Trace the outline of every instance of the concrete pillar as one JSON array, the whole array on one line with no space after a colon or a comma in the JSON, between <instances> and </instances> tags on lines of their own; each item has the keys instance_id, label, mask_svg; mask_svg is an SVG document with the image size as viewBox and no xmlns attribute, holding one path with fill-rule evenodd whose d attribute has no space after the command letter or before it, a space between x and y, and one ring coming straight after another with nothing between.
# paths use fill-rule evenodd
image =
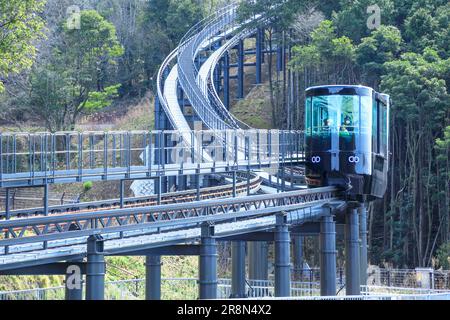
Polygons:
<instances>
[{"instance_id":1,"label":"concrete pillar","mask_svg":"<svg viewBox=\"0 0 450 320\"><path fill-rule=\"evenodd\" d=\"M146 276L145 297L146 300L161 300L161 256L152 255L150 256L146 256Z\"/></svg>"},{"instance_id":2,"label":"concrete pillar","mask_svg":"<svg viewBox=\"0 0 450 320\"><path fill-rule=\"evenodd\" d=\"M232 279L231 292L232 290L231 297L234 298L246 298L246 271L245 256L246 258L245 251L245 241L233 241L231 249L232 259Z\"/></svg>"},{"instance_id":3,"label":"concrete pillar","mask_svg":"<svg viewBox=\"0 0 450 320\"><path fill-rule=\"evenodd\" d=\"M201 244L199 262L199 299L217 299L217 248L214 236L214 226L207 223L204 223L201 228Z\"/></svg>"},{"instance_id":4,"label":"concrete pillar","mask_svg":"<svg viewBox=\"0 0 450 320\"><path fill-rule=\"evenodd\" d=\"M348 208L345 218L345 252L346 280L346 295L360 295L360 278L359 237L359 226L358 209L353 205Z\"/></svg>"},{"instance_id":5,"label":"concrete pillar","mask_svg":"<svg viewBox=\"0 0 450 320\"><path fill-rule=\"evenodd\" d=\"M82 300L83 298L82 294L83 278L80 267L77 265L72 265L67 268L65 279L65 300Z\"/></svg>"},{"instance_id":6,"label":"concrete pillar","mask_svg":"<svg viewBox=\"0 0 450 320\"><path fill-rule=\"evenodd\" d=\"M320 271L321 293L322 296L332 296L336 295L336 237L335 224L330 208L324 208L324 210L328 211L328 215L321 218L320 227Z\"/></svg>"},{"instance_id":7,"label":"concrete pillar","mask_svg":"<svg viewBox=\"0 0 450 320\"><path fill-rule=\"evenodd\" d=\"M297 280L301 279L301 275L303 270L303 238L304 237L299 234L294 234L293 237L293 253L294 271L294 275Z\"/></svg>"},{"instance_id":8,"label":"concrete pillar","mask_svg":"<svg viewBox=\"0 0 450 320\"><path fill-rule=\"evenodd\" d=\"M361 281L360 282L361 285L367 285L367 278L368 256L367 231L367 211L364 203L361 203L359 207L360 231L360 241L361 239L360 248L360 277Z\"/></svg>"},{"instance_id":9,"label":"concrete pillar","mask_svg":"<svg viewBox=\"0 0 450 320\"><path fill-rule=\"evenodd\" d=\"M287 222L287 217L286 213L278 213L276 216L275 246L275 297L289 297L290 295L290 239L288 227Z\"/></svg>"},{"instance_id":10,"label":"concrete pillar","mask_svg":"<svg viewBox=\"0 0 450 320\"><path fill-rule=\"evenodd\" d=\"M248 272L250 280L268 280L268 244L265 242L248 242L248 262L249 268Z\"/></svg>"},{"instance_id":11,"label":"concrete pillar","mask_svg":"<svg viewBox=\"0 0 450 320\"><path fill-rule=\"evenodd\" d=\"M93 235L88 238L87 249L87 261L86 284L86 300L104 300L104 293L105 271L104 251L104 247L103 238L99 235Z\"/></svg>"}]
</instances>

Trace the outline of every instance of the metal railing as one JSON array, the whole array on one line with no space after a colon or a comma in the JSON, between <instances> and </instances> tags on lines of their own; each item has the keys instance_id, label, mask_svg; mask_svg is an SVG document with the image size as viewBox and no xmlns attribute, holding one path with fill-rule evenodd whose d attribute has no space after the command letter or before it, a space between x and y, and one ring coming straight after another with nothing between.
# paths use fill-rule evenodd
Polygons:
<instances>
[{"instance_id":1,"label":"metal railing","mask_svg":"<svg viewBox=\"0 0 450 320\"><path fill-rule=\"evenodd\" d=\"M232 166L235 170L253 168L278 167L282 163L296 164L303 159L303 131L255 130L232 130L218 131L210 130L208 131L140 131L36 133L0 133L0 187L24 186L58 182L73 182L91 180L105 180L131 178L149 178L164 175L177 175L189 170L186 174L207 173L211 171L222 172L231 171ZM189 144L184 141L187 134L195 143ZM201 169L208 169L208 172L195 172Z\"/></svg>"},{"instance_id":2,"label":"metal railing","mask_svg":"<svg viewBox=\"0 0 450 320\"><path fill-rule=\"evenodd\" d=\"M237 129L238 127L228 115L226 110L213 108L208 98L204 96L198 85L197 80L198 69L195 62L195 58L203 43L212 38L222 31L225 27L229 27L233 23L237 16L237 4L233 3L217 12L194 26L181 40L178 52L178 68L179 82L195 111L200 118L209 128L214 130Z\"/></svg>"}]
</instances>

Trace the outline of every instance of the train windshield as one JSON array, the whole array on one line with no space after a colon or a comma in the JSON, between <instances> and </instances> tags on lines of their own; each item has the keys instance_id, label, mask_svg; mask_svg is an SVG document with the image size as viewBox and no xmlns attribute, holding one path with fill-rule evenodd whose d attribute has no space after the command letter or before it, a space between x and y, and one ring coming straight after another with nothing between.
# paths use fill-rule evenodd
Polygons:
<instances>
[{"instance_id":1,"label":"train windshield","mask_svg":"<svg viewBox=\"0 0 450 320\"><path fill-rule=\"evenodd\" d=\"M359 96L351 95L330 95L328 96L316 96L311 98L307 107L306 114L307 124L306 126L308 135L326 135L333 131L335 132L339 131L340 135L344 136L348 135L349 136L355 133L359 130L360 114L359 115L360 105Z\"/></svg>"},{"instance_id":2,"label":"train windshield","mask_svg":"<svg viewBox=\"0 0 450 320\"><path fill-rule=\"evenodd\" d=\"M371 152L372 107L372 97L368 96L350 95L324 95L322 96L314 96L307 99L306 112L306 135L312 138L312 146L315 150Z\"/></svg>"}]
</instances>

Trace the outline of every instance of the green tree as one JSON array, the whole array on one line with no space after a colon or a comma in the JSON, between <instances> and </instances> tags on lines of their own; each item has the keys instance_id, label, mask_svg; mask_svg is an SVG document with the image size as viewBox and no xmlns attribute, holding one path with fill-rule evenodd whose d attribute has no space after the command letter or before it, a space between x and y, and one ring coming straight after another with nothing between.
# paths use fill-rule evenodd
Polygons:
<instances>
[{"instance_id":1,"label":"green tree","mask_svg":"<svg viewBox=\"0 0 450 320\"><path fill-rule=\"evenodd\" d=\"M407 239L409 244L402 247L403 259L411 264L421 266L430 265L439 234L445 230L434 230L450 212L439 204L438 195L443 191L438 179L440 175L436 158L436 151L434 147L436 138L442 135L448 116L448 107L450 100L445 79L446 65L434 50L427 48L422 54L410 53L403 54L400 59L385 63L386 74L382 76L381 89L393 96L391 133L394 138L392 145L393 154L391 158L390 168L392 175L391 188L398 188L397 200L395 204L391 202L390 223L399 219L404 227L402 232L396 235L396 240ZM401 245L391 236L391 247ZM391 194L391 201L396 199Z\"/></svg>"},{"instance_id":2,"label":"green tree","mask_svg":"<svg viewBox=\"0 0 450 320\"><path fill-rule=\"evenodd\" d=\"M329 20L324 20L319 25L311 34L311 43L303 46L295 46L293 49L293 56L290 63L291 69L308 74L308 82L305 86L314 85L320 83L351 83L355 81L355 47L352 42L352 40L345 36L338 37L333 22Z\"/></svg>"},{"instance_id":3,"label":"green tree","mask_svg":"<svg viewBox=\"0 0 450 320\"><path fill-rule=\"evenodd\" d=\"M45 122L48 129L52 131L73 130L77 119L81 114L96 111L110 104L112 99L116 96L119 85L108 83L108 69L115 66L115 59L123 54L123 50L117 39L114 26L93 10L81 11L81 29L69 29L66 24L61 28L62 36L62 41L58 44L49 60L44 64L36 67L31 76L31 84L30 103L31 111L40 116Z\"/></svg>"},{"instance_id":4,"label":"green tree","mask_svg":"<svg viewBox=\"0 0 450 320\"><path fill-rule=\"evenodd\" d=\"M356 61L362 68L365 79L372 87L377 88L382 74L386 73L385 66L386 62L391 61L397 57L401 49L402 39L400 32L395 26L381 26L380 28L372 32L371 36L362 39L362 42L356 47Z\"/></svg>"},{"instance_id":5,"label":"green tree","mask_svg":"<svg viewBox=\"0 0 450 320\"><path fill-rule=\"evenodd\" d=\"M32 42L43 35L42 30L44 26L44 21L39 15L45 5L45 1L35 0L0 0L0 93L5 89L3 83L8 75L12 73L18 73L23 70L31 67L36 55L36 49Z\"/></svg>"},{"instance_id":6,"label":"green tree","mask_svg":"<svg viewBox=\"0 0 450 320\"><path fill-rule=\"evenodd\" d=\"M167 34L170 39L175 43L178 43L188 30L196 23L200 21L203 17L203 11L201 6L198 1L190 0L179 0L177 1L170 1L170 4L166 13L165 25Z\"/></svg>"},{"instance_id":7,"label":"green tree","mask_svg":"<svg viewBox=\"0 0 450 320\"><path fill-rule=\"evenodd\" d=\"M394 8L394 0L379 0L375 2L372 0L340 0L340 10L333 13L332 17L338 33L338 35L345 35L355 42L359 42L361 38L368 36L371 31L367 26L367 22L371 14L367 12L367 8L372 5L376 4L380 7L381 13L381 24L386 25L391 24Z\"/></svg>"},{"instance_id":8,"label":"green tree","mask_svg":"<svg viewBox=\"0 0 450 320\"><path fill-rule=\"evenodd\" d=\"M434 38L430 35L434 35L438 28L438 21L434 19L430 11L424 8L420 8L405 20L405 36L408 43L408 46L411 51L420 53L427 47L431 47L434 42Z\"/></svg>"}]
</instances>

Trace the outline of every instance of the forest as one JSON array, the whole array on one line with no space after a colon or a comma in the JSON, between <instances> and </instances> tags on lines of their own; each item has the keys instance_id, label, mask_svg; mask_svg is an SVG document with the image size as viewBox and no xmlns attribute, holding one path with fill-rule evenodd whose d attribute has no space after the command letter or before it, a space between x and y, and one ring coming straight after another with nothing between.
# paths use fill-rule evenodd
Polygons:
<instances>
[{"instance_id":1,"label":"forest","mask_svg":"<svg viewBox=\"0 0 450 320\"><path fill-rule=\"evenodd\" d=\"M288 48L286 58L289 67L279 74L269 58L268 77L269 94L265 98L271 105L272 128L303 130L304 92L309 86L325 84L357 84L369 86L391 96L389 187L384 198L370 204L368 224L369 258L371 264L402 268L421 266L450 269L450 98L448 86L450 79L450 4L445 0L257 0L240 2L240 20L244 22L251 16L266 12L270 18L264 25L266 42L269 46L281 45ZM79 118L148 94L154 94L156 73L162 61L177 45L185 33L196 23L230 1L211 0L0 0L0 131L45 130L53 132L74 130ZM79 10L79 21L70 20L72 10Z\"/></svg>"}]
</instances>

